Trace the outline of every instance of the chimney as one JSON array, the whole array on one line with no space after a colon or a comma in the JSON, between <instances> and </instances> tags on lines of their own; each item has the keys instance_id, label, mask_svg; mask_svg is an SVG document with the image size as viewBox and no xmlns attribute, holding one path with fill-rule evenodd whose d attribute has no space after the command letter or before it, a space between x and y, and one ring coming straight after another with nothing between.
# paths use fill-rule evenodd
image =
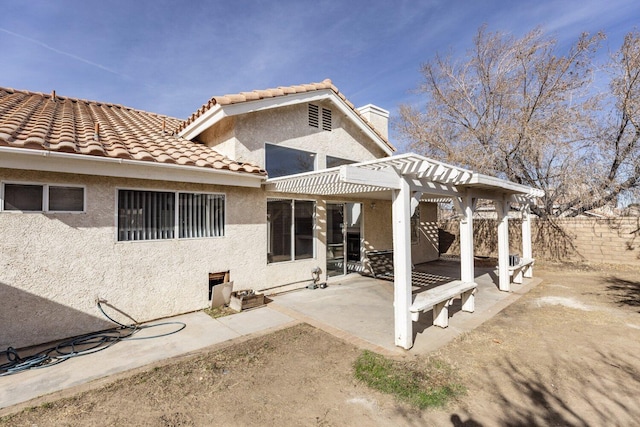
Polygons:
<instances>
[{"instance_id":1,"label":"chimney","mask_svg":"<svg viewBox=\"0 0 640 427\"><path fill-rule=\"evenodd\" d=\"M379 131L385 138L388 138L388 132L389 112L381 108L371 104L369 104L364 106L357 109L362 115L365 119L371 123L375 129Z\"/></svg>"}]
</instances>

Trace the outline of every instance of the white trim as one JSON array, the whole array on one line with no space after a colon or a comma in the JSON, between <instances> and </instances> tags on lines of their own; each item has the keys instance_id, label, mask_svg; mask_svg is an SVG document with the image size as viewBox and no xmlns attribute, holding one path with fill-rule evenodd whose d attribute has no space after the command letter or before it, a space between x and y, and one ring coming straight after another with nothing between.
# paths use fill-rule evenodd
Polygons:
<instances>
[{"instance_id":1,"label":"white trim","mask_svg":"<svg viewBox=\"0 0 640 427\"><path fill-rule=\"evenodd\" d=\"M305 103L329 100L344 115L350 118L355 125L368 137L373 140L386 155L391 156L394 152L380 136L343 100L331 89L323 89L314 91L278 96L224 105L218 104L214 106L180 132L179 136L191 140L221 120L225 117L238 115Z\"/></svg>"},{"instance_id":2,"label":"white trim","mask_svg":"<svg viewBox=\"0 0 640 427\"><path fill-rule=\"evenodd\" d=\"M275 178L270 178L265 181L265 188L269 191L319 195L360 194L387 191L398 187L390 181L391 172L401 176L408 182L412 190L421 192L426 195L445 196L456 198L470 190L474 198L501 199L506 192L511 199L527 202L534 198L544 196L544 191L501 179L475 173L469 170L450 165L415 154L409 153L401 155L346 165L338 167ZM371 172L382 172L386 173L378 177Z\"/></svg>"},{"instance_id":3,"label":"white trim","mask_svg":"<svg viewBox=\"0 0 640 427\"><path fill-rule=\"evenodd\" d=\"M386 118L389 118L390 114L390 112L378 106L372 104L368 104L363 106L356 108L361 114L373 113L377 114Z\"/></svg>"},{"instance_id":4,"label":"white trim","mask_svg":"<svg viewBox=\"0 0 640 427\"><path fill-rule=\"evenodd\" d=\"M467 185L471 187L475 186L496 188L505 191L518 194L529 195L533 197L544 197L544 190L537 189L495 177L478 173L474 173Z\"/></svg>"},{"instance_id":5,"label":"white trim","mask_svg":"<svg viewBox=\"0 0 640 427\"><path fill-rule=\"evenodd\" d=\"M8 147L0 147L0 168L43 171L90 175L178 182L182 182L259 188L266 177L261 175L194 166L190 166L95 156Z\"/></svg>"},{"instance_id":6,"label":"white trim","mask_svg":"<svg viewBox=\"0 0 640 427\"><path fill-rule=\"evenodd\" d=\"M178 133L179 136L189 140L191 140L203 132L211 126L226 117L227 115L222 109L219 104L212 107L201 116L188 125L185 129Z\"/></svg>"},{"instance_id":7,"label":"white trim","mask_svg":"<svg viewBox=\"0 0 640 427\"><path fill-rule=\"evenodd\" d=\"M373 182L377 186L389 189L400 189L400 178L396 172L396 171L390 169L380 170L371 170L349 165L344 165L339 167L340 181L349 184L369 185Z\"/></svg>"}]
</instances>

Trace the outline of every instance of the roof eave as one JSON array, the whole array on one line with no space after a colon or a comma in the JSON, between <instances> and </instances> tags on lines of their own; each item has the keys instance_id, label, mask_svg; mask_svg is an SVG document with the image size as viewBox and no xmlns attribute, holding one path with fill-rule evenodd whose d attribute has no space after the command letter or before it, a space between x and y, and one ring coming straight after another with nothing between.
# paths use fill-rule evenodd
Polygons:
<instances>
[{"instance_id":1,"label":"roof eave","mask_svg":"<svg viewBox=\"0 0 640 427\"><path fill-rule=\"evenodd\" d=\"M198 166L173 164L85 155L79 154L8 147L0 147L0 168L42 171L90 175L177 182L182 182L259 188L267 177L260 174L247 172L223 170Z\"/></svg>"},{"instance_id":2,"label":"roof eave","mask_svg":"<svg viewBox=\"0 0 640 427\"><path fill-rule=\"evenodd\" d=\"M191 140L226 117L261 111L309 102L317 102L323 100L329 100L345 115L350 118L365 135L376 143L387 156L392 156L395 150L355 113L349 105L331 89L321 89L317 90L274 97L223 105L217 104L195 120L178 134L182 137Z\"/></svg>"}]
</instances>

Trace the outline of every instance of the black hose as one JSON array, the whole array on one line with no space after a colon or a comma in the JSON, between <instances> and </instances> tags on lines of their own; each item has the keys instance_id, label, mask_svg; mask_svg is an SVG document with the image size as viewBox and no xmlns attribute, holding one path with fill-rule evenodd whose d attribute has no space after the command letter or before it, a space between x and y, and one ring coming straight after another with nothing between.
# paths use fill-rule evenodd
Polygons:
<instances>
[{"instance_id":1,"label":"black hose","mask_svg":"<svg viewBox=\"0 0 640 427\"><path fill-rule=\"evenodd\" d=\"M0 352L0 357L5 356L8 361L0 366L0 377L5 376L32 369L37 369L58 364L70 358L98 352L110 347L116 343L125 340L138 340L162 337L177 333L187 326L182 322L164 322L147 325L132 324L126 325L119 322L107 315L98 299L97 305L102 314L110 321L118 325L120 327L104 331L77 336L22 359L13 347L8 347L6 351ZM165 325L177 325L177 329L161 334L136 338L132 337L139 331Z\"/></svg>"}]
</instances>

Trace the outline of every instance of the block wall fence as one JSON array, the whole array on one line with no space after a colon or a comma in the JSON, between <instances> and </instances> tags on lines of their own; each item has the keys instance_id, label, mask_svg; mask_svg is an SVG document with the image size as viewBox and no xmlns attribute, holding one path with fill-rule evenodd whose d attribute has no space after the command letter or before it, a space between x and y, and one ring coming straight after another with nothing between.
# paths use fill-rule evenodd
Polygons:
<instances>
[{"instance_id":1,"label":"block wall fence","mask_svg":"<svg viewBox=\"0 0 640 427\"><path fill-rule=\"evenodd\" d=\"M555 261L583 261L599 263L626 264L640 265L640 218L635 217L609 219L571 218L548 220L532 219L533 256L537 259ZM493 219L474 219L474 233L475 255L497 257L497 221ZM439 221L440 254L459 255L459 222L453 220ZM522 253L521 238L521 221L517 219L509 219L509 240L511 253Z\"/></svg>"}]
</instances>

